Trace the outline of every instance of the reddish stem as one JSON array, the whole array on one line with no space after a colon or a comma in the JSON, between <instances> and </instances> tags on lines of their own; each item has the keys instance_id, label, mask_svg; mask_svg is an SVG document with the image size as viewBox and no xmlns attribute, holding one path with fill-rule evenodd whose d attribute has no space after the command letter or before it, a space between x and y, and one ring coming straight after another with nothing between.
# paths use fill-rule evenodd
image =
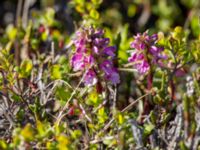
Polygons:
<instances>
[{"instance_id":1,"label":"reddish stem","mask_svg":"<svg viewBox=\"0 0 200 150\"><path fill-rule=\"evenodd\" d=\"M150 71L147 78L147 89L150 90L152 89L153 79L153 75L152 71Z\"/></svg>"},{"instance_id":2,"label":"reddish stem","mask_svg":"<svg viewBox=\"0 0 200 150\"><path fill-rule=\"evenodd\" d=\"M142 114L142 116L148 115L149 114L151 110L150 97L152 95L150 95L146 97L144 101L144 110ZM150 71L147 77L147 88L149 92L152 88L153 82L153 74L151 70ZM142 123L144 118L142 117L140 121Z\"/></svg>"}]
</instances>

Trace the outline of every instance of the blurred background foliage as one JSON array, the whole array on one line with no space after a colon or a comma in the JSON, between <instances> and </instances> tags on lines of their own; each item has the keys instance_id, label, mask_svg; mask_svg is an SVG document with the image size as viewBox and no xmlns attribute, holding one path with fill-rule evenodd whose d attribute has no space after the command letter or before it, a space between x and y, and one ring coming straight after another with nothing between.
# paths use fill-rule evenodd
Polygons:
<instances>
[{"instance_id":1,"label":"blurred background foliage","mask_svg":"<svg viewBox=\"0 0 200 150\"><path fill-rule=\"evenodd\" d=\"M197 37L200 32L199 26L200 2L197 0L136 0L68 0L28 0L28 7L29 11L27 12L29 17L34 17L38 12L43 11L48 7L55 8L55 18L60 21L63 22L62 26L70 33L72 33L77 23L81 24L82 19L90 19L96 24L100 24L114 31L117 31L119 27L123 26L124 24L128 24L129 28L129 32L131 35L137 32L141 32L147 29L147 28L153 32L162 31L166 33L176 26L182 26L186 29L191 29L190 37ZM27 13L22 11L17 14L15 10L20 7L18 2L22 1L24 4L23 0L0 0L0 16L2 19L0 25L1 32L8 24L16 22L17 18L20 13ZM22 14L25 18L26 14Z\"/></svg>"}]
</instances>

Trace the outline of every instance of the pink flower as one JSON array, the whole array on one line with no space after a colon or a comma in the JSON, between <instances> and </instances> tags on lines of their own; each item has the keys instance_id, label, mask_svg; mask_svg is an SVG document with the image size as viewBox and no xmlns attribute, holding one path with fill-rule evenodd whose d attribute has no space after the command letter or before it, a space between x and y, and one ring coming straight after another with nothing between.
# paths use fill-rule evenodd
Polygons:
<instances>
[{"instance_id":1,"label":"pink flower","mask_svg":"<svg viewBox=\"0 0 200 150\"><path fill-rule=\"evenodd\" d=\"M84 81L85 85L90 86L95 85L97 82L97 78L95 72L91 69L87 71L85 76Z\"/></svg>"},{"instance_id":2,"label":"pink flower","mask_svg":"<svg viewBox=\"0 0 200 150\"><path fill-rule=\"evenodd\" d=\"M116 47L112 46L108 47L107 47L102 51L107 55L112 57L116 57L115 56Z\"/></svg>"},{"instance_id":3,"label":"pink flower","mask_svg":"<svg viewBox=\"0 0 200 150\"><path fill-rule=\"evenodd\" d=\"M83 69L85 65L83 59L84 61L84 57L81 53L78 53L74 54L71 60L71 64L72 64L74 72L75 71L82 70Z\"/></svg>"},{"instance_id":4,"label":"pink flower","mask_svg":"<svg viewBox=\"0 0 200 150\"><path fill-rule=\"evenodd\" d=\"M83 69L87 66L93 65L94 62L94 58L91 56L87 56L81 53L77 53L75 54L74 54L71 60L71 63L74 71L78 71L85 70Z\"/></svg>"},{"instance_id":5,"label":"pink flower","mask_svg":"<svg viewBox=\"0 0 200 150\"><path fill-rule=\"evenodd\" d=\"M110 42L109 38L103 38L104 34L103 30L96 30L93 28L83 28L76 33L76 37L74 41L75 49L75 51L71 58L71 65L74 71L83 71L81 72L87 71L84 80L85 85L91 86L96 84L98 80L105 80L109 81L113 84L116 84L120 82L119 75L117 69L114 67L113 60L116 55L115 56L116 47L114 46L109 46L109 42ZM105 79L99 79L100 77L99 75L98 78L96 73L98 73L103 74L104 78Z\"/></svg>"},{"instance_id":6,"label":"pink flower","mask_svg":"<svg viewBox=\"0 0 200 150\"><path fill-rule=\"evenodd\" d=\"M153 34L152 36L148 35L148 32L144 32L143 34L138 33L135 37L134 35L134 40L131 44L131 48L135 48L134 49L131 53L131 55L128 59L129 62L134 62L133 67L137 69L140 74L145 74L150 68L151 64L157 64L157 65L161 62L157 62L161 59L166 59L166 56L162 54L162 53L164 49L163 47L156 46L158 38L157 34Z\"/></svg>"},{"instance_id":7,"label":"pink flower","mask_svg":"<svg viewBox=\"0 0 200 150\"><path fill-rule=\"evenodd\" d=\"M107 60L106 60L101 64L101 68L104 72L104 74L107 80L109 80L114 84L118 84L120 82L120 78L118 73L117 72L116 68L113 67L113 63L111 61Z\"/></svg>"}]
</instances>

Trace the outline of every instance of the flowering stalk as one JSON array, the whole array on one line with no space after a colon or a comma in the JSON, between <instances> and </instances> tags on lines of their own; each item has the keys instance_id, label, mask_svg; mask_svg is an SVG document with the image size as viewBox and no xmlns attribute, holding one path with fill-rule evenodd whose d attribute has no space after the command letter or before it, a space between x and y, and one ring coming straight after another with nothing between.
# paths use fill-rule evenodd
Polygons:
<instances>
[{"instance_id":1,"label":"flowering stalk","mask_svg":"<svg viewBox=\"0 0 200 150\"><path fill-rule=\"evenodd\" d=\"M104 34L103 30L99 29L96 30L92 27L88 28L82 28L78 31L76 32L76 36L74 40L75 50L75 51L72 56L71 61L71 65L74 71L78 71L85 72L86 70L86 74L84 78L84 84L87 86L92 86L97 84L99 87L99 81L105 80L115 85L119 83L120 82L119 75L117 70L118 69L114 67L113 61L115 57L115 53L116 49L115 46L109 46L109 38L104 38Z\"/></svg>"},{"instance_id":2,"label":"flowering stalk","mask_svg":"<svg viewBox=\"0 0 200 150\"><path fill-rule=\"evenodd\" d=\"M152 88L153 80L153 65L159 65L163 63L159 61L166 58L166 56L162 54L164 48L156 45L158 40L158 34L148 35L148 31L147 31L142 34L140 34L140 33L135 36L134 35L134 40L131 44L131 48L135 48L134 49L131 53L131 55L128 59L129 62L131 63L135 62L133 66L141 75L148 74L147 79L147 89L149 92ZM144 115L149 113L150 109L150 104L148 98L144 101L144 111L142 114Z\"/></svg>"},{"instance_id":3,"label":"flowering stalk","mask_svg":"<svg viewBox=\"0 0 200 150\"><path fill-rule=\"evenodd\" d=\"M135 49L131 52L131 56L128 59L129 62L134 62L133 68L134 67L140 74L144 74L146 73L150 70L151 66L151 64L154 64L159 65L163 63L159 61L166 58L166 56L162 54L162 53L164 49L163 47L160 47L156 45L158 40L158 34L148 35L148 31L147 31L142 34L138 33L135 37L134 35L134 40L131 44L131 48Z\"/></svg>"}]
</instances>

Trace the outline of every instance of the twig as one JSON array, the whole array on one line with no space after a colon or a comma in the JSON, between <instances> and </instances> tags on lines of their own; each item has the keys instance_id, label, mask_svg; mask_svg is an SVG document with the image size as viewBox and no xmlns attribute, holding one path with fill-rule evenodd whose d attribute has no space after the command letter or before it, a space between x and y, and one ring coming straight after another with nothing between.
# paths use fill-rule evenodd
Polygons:
<instances>
[{"instance_id":1,"label":"twig","mask_svg":"<svg viewBox=\"0 0 200 150\"><path fill-rule=\"evenodd\" d=\"M137 103L142 99L152 93L152 91L151 91L146 94L140 97L134 101L126 107L120 112L123 112L128 111L131 107ZM103 132L105 132L110 126L115 119L113 117L105 126L103 129Z\"/></svg>"},{"instance_id":2,"label":"twig","mask_svg":"<svg viewBox=\"0 0 200 150\"><path fill-rule=\"evenodd\" d=\"M110 93L111 91L113 98L112 96L113 100L113 107L112 105L113 111L116 107L117 95L117 86L115 84L114 89L114 90L110 87L109 86Z\"/></svg>"},{"instance_id":3,"label":"twig","mask_svg":"<svg viewBox=\"0 0 200 150\"><path fill-rule=\"evenodd\" d=\"M94 114L100 109L107 103L107 99L106 99L95 109L94 109L92 113Z\"/></svg>"},{"instance_id":4,"label":"twig","mask_svg":"<svg viewBox=\"0 0 200 150\"><path fill-rule=\"evenodd\" d=\"M51 43L51 51L52 59L52 63L56 62L55 61L54 57L55 59L55 45L53 41Z\"/></svg>"},{"instance_id":5,"label":"twig","mask_svg":"<svg viewBox=\"0 0 200 150\"><path fill-rule=\"evenodd\" d=\"M41 79L42 79L43 70L43 66L41 66L39 70L38 77L37 81L38 79L38 83L37 84L41 93L40 98L40 104L42 105L46 104L47 101L46 96L44 90L45 90L44 85Z\"/></svg>"},{"instance_id":6,"label":"twig","mask_svg":"<svg viewBox=\"0 0 200 150\"><path fill-rule=\"evenodd\" d=\"M120 112L124 112L128 110L133 106L139 101L143 98L147 96L153 92L151 91L149 92L144 95L140 97L136 100L131 103Z\"/></svg>"},{"instance_id":7,"label":"twig","mask_svg":"<svg viewBox=\"0 0 200 150\"><path fill-rule=\"evenodd\" d=\"M130 72L137 72L137 70L132 68L118 68L119 71Z\"/></svg>"},{"instance_id":8,"label":"twig","mask_svg":"<svg viewBox=\"0 0 200 150\"><path fill-rule=\"evenodd\" d=\"M177 114L175 120L176 126L174 130L173 138L172 139L169 143L168 150L173 150L177 148L177 142L180 140L182 127L183 127L183 116L182 107L180 104L177 108Z\"/></svg>"},{"instance_id":9,"label":"twig","mask_svg":"<svg viewBox=\"0 0 200 150\"><path fill-rule=\"evenodd\" d=\"M17 8L16 15L16 20L15 25L18 26L19 24L20 17L22 8L23 0L18 0Z\"/></svg>"},{"instance_id":10,"label":"twig","mask_svg":"<svg viewBox=\"0 0 200 150\"><path fill-rule=\"evenodd\" d=\"M13 118L8 114L10 113L7 113L7 111L5 107L1 107L3 106L1 104L0 106L3 111L3 113L9 122L10 124L10 128L14 127L15 126L15 122Z\"/></svg>"},{"instance_id":11,"label":"twig","mask_svg":"<svg viewBox=\"0 0 200 150\"><path fill-rule=\"evenodd\" d=\"M70 97L67 101L65 105L61 111L60 112L58 116L56 121L56 125L59 125L60 122L63 117L64 117L63 114L67 107L68 107L69 103L72 99L76 93L79 87L83 81L87 72L88 71L86 71L79 82L75 89L72 93Z\"/></svg>"},{"instance_id":12,"label":"twig","mask_svg":"<svg viewBox=\"0 0 200 150\"><path fill-rule=\"evenodd\" d=\"M91 124L92 120L87 114L85 110L81 104L79 104L80 109L81 109L83 114L84 114L86 119L87 119Z\"/></svg>"},{"instance_id":13,"label":"twig","mask_svg":"<svg viewBox=\"0 0 200 150\"><path fill-rule=\"evenodd\" d=\"M117 97L117 86L115 85L113 93L114 94L113 97L114 95L113 100L113 111L116 107Z\"/></svg>"},{"instance_id":14,"label":"twig","mask_svg":"<svg viewBox=\"0 0 200 150\"><path fill-rule=\"evenodd\" d=\"M127 122L129 122L131 126L132 132L136 145L136 150L143 149L144 149L144 143L142 138L143 132L143 131L139 126L137 122L138 121L133 120L135 119L131 119Z\"/></svg>"},{"instance_id":15,"label":"twig","mask_svg":"<svg viewBox=\"0 0 200 150\"><path fill-rule=\"evenodd\" d=\"M30 0L26 0L24 1L23 14L22 19L24 21L22 21L24 29L27 25L28 21L28 12L30 5Z\"/></svg>"},{"instance_id":16,"label":"twig","mask_svg":"<svg viewBox=\"0 0 200 150\"><path fill-rule=\"evenodd\" d=\"M124 67L129 67L139 63L141 63L143 62L139 60L137 61L131 62L127 64L124 65Z\"/></svg>"},{"instance_id":17,"label":"twig","mask_svg":"<svg viewBox=\"0 0 200 150\"><path fill-rule=\"evenodd\" d=\"M54 81L54 85L53 86L49 91L46 97L46 99L49 99L50 95L52 94L54 90L57 86L59 83L59 82L63 83L68 86L68 87L72 89L71 85L67 82L61 79L58 79Z\"/></svg>"}]
</instances>

